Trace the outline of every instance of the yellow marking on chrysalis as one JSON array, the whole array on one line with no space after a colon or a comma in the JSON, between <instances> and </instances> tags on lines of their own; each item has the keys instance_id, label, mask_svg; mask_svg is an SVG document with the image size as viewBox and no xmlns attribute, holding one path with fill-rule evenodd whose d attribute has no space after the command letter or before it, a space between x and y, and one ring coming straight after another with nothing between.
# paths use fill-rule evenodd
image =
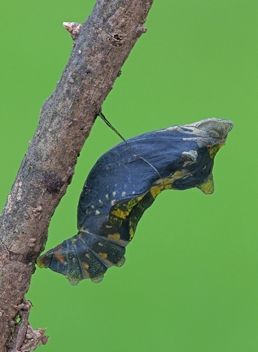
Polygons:
<instances>
[{"instance_id":1,"label":"yellow marking on chrysalis","mask_svg":"<svg viewBox=\"0 0 258 352\"><path fill-rule=\"evenodd\" d=\"M40 256L37 260L37 264L39 268L46 268L46 266L45 266L41 257Z\"/></svg>"},{"instance_id":2,"label":"yellow marking on chrysalis","mask_svg":"<svg viewBox=\"0 0 258 352\"><path fill-rule=\"evenodd\" d=\"M126 192L122 192L122 193L123 198L126 194Z\"/></svg>"},{"instance_id":3,"label":"yellow marking on chrysalis","mask_svg":"<svg viewBox=\"0 0 258 352\"><path fill-rule=\"evenodd\" d=\"M81 261L81 265L87 270L89 267L90 266L86 263Z\"/></svg>"},{"instance_id":4,"label":"yellow marking on chrysalis","mask_svg":"<svg viewBox=\"0 0 258 352\"><path fill-rule=\"evenodd\" d=\"M156 184L158 184L161 186L153 187L150 191L154 199L162 190L167 189L178 189L173 186L173 182L178 179L179 179L190 176L187 174L186 170L182 169L177 171L169 178L166 178L160 179L156 181Z\"/></svg>"},{"instance_id":5,"label":"yellow marking on chrysalis","mask_svg":"<svg viewBox=\"0 0 258 352\"><path fill-rule=\"evenodd\" d=\"M131 227L129 230L129 236L130 234L129 238L130 242L134 236L134 232L135 233L133 229Z\"/></svg>"},{"instance_id":6,"label":"yellow marking on chrysalis","mask_svg":"<svg viewBox=\"0 0 258 352\"><path fill-rule=\"evenodd\" d=\"M109 196L110 195L106 194L106 199L109 200Z\"/></svg>"},{"instance_id":7,"label":"yellow marking on chrysalis","mask_svg":"<svg viewBox=\"0 0 258 352\"><path fill-rule=\"evenodd\" d=\"M110 212L110 214L122 219L126 219L126 218L128 215L129 214L127 210L115 209L117 210L112 210L114 211Z\"/></svg>"},{"instance_id":8,"label":"yellow marking on chrysalis","mask_svg":"<svg viewBox=\"0 0 258 352\"><path fill-rule=\"evenodd\" d=\"M174 181L173 177L169 178L165 178L157 180L155 183L158 184L166 185L167 184L172 183L173 179Z\"/></svg>"},{"instance_id":9,"label":"yellow marking on chrysalis","mask_svg":"<svg viewBox=\"0 0 258 352\"><path fill-rule=\"evenodd\" d=\"M172 184L173 181L176 180L180 179L187 175L187 173L185 169L181 169L181 170L176 171L172 176L170 183Z\"/></svg>"},{"instance_id":10,"label":"yellow marking on chrysalis","mask_svg":"<svg viewBox=\"0 0 258 352\"><path fill-rule=\"evenodd\" d=\"M113 233L115 234L110 234L109 233L108 238L115 240L120 240L120 234L119 233Z\"/></svg>"},{"instance_id":11,"label":"yellow marking on chrysalis","mask_svg":"<svg viewBox=\"0 0 258 352\"><path fill-rule=\"evenodd\" d=\"M134 221L129 221L129 236L130 234L129 239L130 242L134 236L136 228L137 223L133 222Z\"/></svg>"},{"instance_id":12,"label":"yellow marking on chrysalis","mask_svg":"<svg viewBox=\"0 0 258 352\"><path fill-rule=\"evenodd\" d=\"M80 263L81 267L82 265L83 272L83 274L82 272L84 278L90 278L89 272L87 270L89 269L89 265L86 263L82 261Z\"/></svg>"},{"instance_id":13,"label":"yellow marking on chrysalis","mask_svg":"<svg viewBox=\"0 0 258 352\"><path fill-rule=\"evenodd\" d=\"M158 194L162 193L161 192L161 187L159 186L158 186L151 188L150 191L151 194L154 199Z\"/></svg>"},{"instance_id":14,"label":"yellow marking on chrysalis","mask_svg":"<svg viewBox=\"0 0 258 352\"><path fill-rule=\"evenodd\" d=\"M167 178L160 179L156 181L156 184L159 184L164 186L172 184L173 182L174 181L183 177L187 174L186 171L187 170L181 169L183 170L179 170L174 173L171 177Z\"/></svg>"},{"instance_id":15,"label":"yellow marking on chrysalis","mask_svg":"<svg viewBox=\"0 0 258 352\"><path fill-rule=\"evenodd\" d=\"M133 208L138 202L140 199L142 199L142 197L138 197L138 198L134 198L130 200L127 204L126 208L128 212L129 214L130 212ZM137 199L139 198L139 200Z\"/></svg>"},{"instance_id":16,"label":"yellow marking on chrysalis","mask_svg":"<svg viewBox=\"0 0 258 352\"><path fill-rule=\"evenodd\" d=\"M145 195L141 196L140 196L136 198L136 201L139 202L144 196Z\"/></svg>"},{"instance_id":17,"label":"yellow marking on chrysalis","mask_svg":"<svg viewBox=\"0 0 258 352\"><path fill-rule=\"evenodd\" d=\"M99 199L99 202L102 206L103 203L101 199Z\"/></svg>"},{"instance_id":18,"label":"yellow marking on chrysalis","mask_svg":"<svg viewBox=\"0 0 258 352\"><path fill-rule=\"evenodd\" d=\"M116 192L114 192L112 194L114 198L116 196Z\"/></svg>"},{"instance_id":19,"label":"yellow marking on chrysalis","mask_svg":"<svg viewBox=\"0 0 258 352\"><path fill-rule=\"evenodd\" d=\"M185 172L182 172L185 170L181 171L183 170L179 170L175 172L172 177L174 178L172 179L178 179L182 177L183 175L184 177Z\"/></svg>"},{"instance_id":20,"label":"yellow marking on chrysalis","mask_svg":"<svg viewBox=\"0 0 258 352\"><path fill-rule=\"evenodd\" d=\"M166 186L165 184L165 189L172 189L172 184L167 184Z\"/></svg>"},{"instance_id":21,"label":"yellow marking on chrysalis","mask_svg":"<svg viewBox=\"0 0 258 352\"><path fill-rule=\"evenodd\" d=\"M208 147L209 151L210 158L213 159L214 159L216 154L218 151L224 144L217 144L219 145L215 145L211 147Z\"/></svg>"},{"instance_id":22,"label":"yellow marking on chrysalis","mask_svg":"<svg viewBox=\"0 0 258 352\"><path fill-rule=\"evenodd\" d=\"M94 209L96 207L93 205L91 205L91 208Z\"/></svg>"},{"instance_id":23,"label":"yellow marking on chrysalis","mask_svg":"<svg viewBox=\"0 0 258 352\"><path fill-rule=\"evenodd\" d=\"M98 252L98 255L104 259L108 258L107 257L107 253Z\"/></svg>"},{"instance_id":24,"label":"yellow marking on chrysalis","mask_svg":"<svg viewBox=\"0 0 258 352\"><path fill-rule=\"evenodd\" d=\"M210 174L207 179L206 181L205 181L201 184L197 186L200 190L206 194L212 194L214 190L214 187L213 178L212 174Z\"/></svg>"},{"instance_id":25,"label":"yellow marking on chrysalis","mask_svg":"<svg viewBox=\"0 0 258 352\"><path fill-rule=\"evenodd\" d=\"M97 209L95 213L97 215L99 215L100 213Z\"/></svg>"},{"instance_id":26,"label":"yellow marking on chrysalis","mask_svg":"<svg viewBox=\"0 0 258 352\"><path fill-rule=\"evenodd\" d=\"M113 206L115 204L116 200L117 199L113 199L111 202L111 206Z\"/></svg>"}]
</instances>

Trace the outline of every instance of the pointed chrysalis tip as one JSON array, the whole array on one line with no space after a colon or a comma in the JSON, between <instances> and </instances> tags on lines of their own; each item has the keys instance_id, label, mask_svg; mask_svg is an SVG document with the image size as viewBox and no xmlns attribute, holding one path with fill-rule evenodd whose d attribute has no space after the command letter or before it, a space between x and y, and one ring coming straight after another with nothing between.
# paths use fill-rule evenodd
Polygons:
<instances>
[{"instance_id":1,"label":"pointed chrysalis tip","mask_svg":"<svg viewBox=\"0 0 258 352\"><path fill-rule=\"evenodd\" d=\"M201 184L196 187L198 188L205 194L212 194L214 191L214 186L213 177L212 173L210 173L207 179Z\"/></svg>"}]
</instances>

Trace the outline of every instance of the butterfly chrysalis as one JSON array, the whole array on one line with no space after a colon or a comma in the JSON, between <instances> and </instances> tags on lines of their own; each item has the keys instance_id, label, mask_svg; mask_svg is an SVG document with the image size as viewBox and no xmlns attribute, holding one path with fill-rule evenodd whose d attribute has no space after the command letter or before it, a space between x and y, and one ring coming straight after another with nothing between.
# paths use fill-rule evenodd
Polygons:
<instances>
[{"instance_id":1,"label":"butterfly chrysalis","mask_svg":"<svg viewBox=\"0 0 258 352\"><path fill-rule=\"evenodd\" d=\"M165 189L183 190L196 187L208 194L213 193L213 183L212 170L215 156L220 147L224 145L228 134L233 127L233 123L229 120L219 120L212 117L192 124L172 126L164 129L146 133L130 139L115 146L100 157L88 175L81 194L78 206L78 234L40 256L37 263L40 268L49 268L64 275L71 284L77 284L81 279L89 278L94 282L101 281L106 270L111 266L121 266L124 262L125 247L133 238L137 225L145 210L150 207L159 193Z\"/></svg>"}]
</instances>

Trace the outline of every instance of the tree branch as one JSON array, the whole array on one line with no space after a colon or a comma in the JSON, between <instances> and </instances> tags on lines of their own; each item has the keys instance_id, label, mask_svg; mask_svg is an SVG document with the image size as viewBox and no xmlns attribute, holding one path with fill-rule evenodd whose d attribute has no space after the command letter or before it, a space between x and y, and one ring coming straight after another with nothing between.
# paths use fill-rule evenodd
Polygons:
<instances>
[{"instance_id":1,"label":"tree branch","mask_svg":"<svg viewBox=\"0 0 258 352\"><path fill-rule=\"evenodd\" d=\"M43 104L37 129L22 162L16 178L4 208L0 216L0 334L0 351L5 352L15 347L6 345L11 338L21 337L19 326L23 327L22 335L25 336L24 324L15 322L19 314L22 319L25 313L20 314L19 306L22 302L24 295L28 290L36 259L43 249L47 238L47 232L50 220L55 210L72 179L77 158L89 133L104 100L112 88L116 77L120 75L122 66L138 38L147 30L143 26L153 0L97 0L92 13L82 25L75 23L64 23L65 28L70 32L74 41L72 53L54 92ZM23 351L22 344L19 340L19 348Z\"/></svg>"}]
</instances>

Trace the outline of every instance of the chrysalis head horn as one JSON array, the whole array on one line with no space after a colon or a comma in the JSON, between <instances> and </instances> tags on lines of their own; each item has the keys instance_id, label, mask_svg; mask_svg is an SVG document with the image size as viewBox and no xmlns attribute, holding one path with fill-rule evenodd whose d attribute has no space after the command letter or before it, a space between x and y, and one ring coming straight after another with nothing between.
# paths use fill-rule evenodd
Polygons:
<instances>
[{"instance_id":1,"label":"chrysalis head horn","mask_svg":"<svg viewBox=\"0 0 258 352\"><path fill-rule=\"evenodd\" d=\"M207 132L208 135L214 138L218 138L222 139L226 138L228 133L232 130L233 126L233 122L229 120L212 118L207 118L196 123L195 127Z\"/></svg>"}]
</instances>

